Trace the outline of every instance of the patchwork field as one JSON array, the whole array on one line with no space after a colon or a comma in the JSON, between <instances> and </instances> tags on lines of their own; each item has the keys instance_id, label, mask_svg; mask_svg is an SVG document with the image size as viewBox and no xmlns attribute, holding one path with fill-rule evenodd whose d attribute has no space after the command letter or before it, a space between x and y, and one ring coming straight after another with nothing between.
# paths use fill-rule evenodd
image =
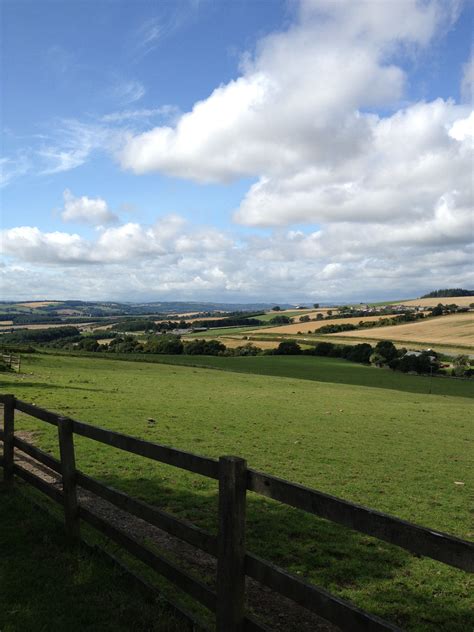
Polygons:
<instances>
[{"instance_id":1,"label":"patchwork field","mask_svg":"<svg viewBox=\"0 0 474 632\"><path fill-rule=\"evenodd\" d=\"M207 358L161 357L161 362L194 362L194 366L113 360L99 358L35 354L23 357L24 374L2 374L0 388L35 404L108 428L209 456L233 453L245 457L251 466L467 539L474 537L469 501L474 483L472 463L472 383L443 379L433 380L435 394L428 395L429 378L403 375L328 358L307 357ZM250 494L248 517L248 548L408 630L461 632L474 628L472 581L463 573L426 559L420 559L390 546ZM216 483L77 437L77 467L103 481L215 531ZM56 429L19 415L17 428L35 433L37 443L57 455ZM157 421L151 428L146 419L151 417Z\"/></svg>"},{"instance_id":2,"label":"patchwork field","mask_svg":"<svg viewBox=\"0 0 474 632\"><path fill-rule=\"evenodd\" d=\"M437 345L451 345L474 349L474 313L461 313L423 320L416 322L382 328L344 332L344 338L355 337L359 339L374 340L390 340L394 342L406 343L413 342Z\"/></svg>"},{"instance_id":3,"label":"patchwork field","mask_svg":"<svg viewBox=\"0 0 474 632\"><path fill-rule=\"evenodd\" d=\"M361 322L372 322L377 321L381 318L389 318L392 316L378 316L339 318L310 322L296 322L292 324L269 327L270 328L260 328L257 330L250 330L250 333L258 333L295 334L299 331L303 333L308 333L316 331L322 327L327 325L340 324L352 324L357 325Z\"/></svg>"},{"instance_id":4,"label":"patchwork field","mask_svg":"<svg viewBox=\"0 0 474 632\"><path fill-rule=\"evenodd\" d=\"M424 307L429 307L438 305L440 303L444 305L449 304L455 304L462 307L467 307L474 303L474 296L466 296L462 297L439 297L435 298L413 299L400 302L404 305L410 305Z\"/></svg>"}]
</instances>

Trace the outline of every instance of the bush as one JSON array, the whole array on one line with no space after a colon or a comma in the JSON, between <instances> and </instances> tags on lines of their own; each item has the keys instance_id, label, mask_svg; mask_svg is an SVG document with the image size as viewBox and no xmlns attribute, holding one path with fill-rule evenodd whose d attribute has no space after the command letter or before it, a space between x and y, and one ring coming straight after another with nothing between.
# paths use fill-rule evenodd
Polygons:
<instances>
[{"instance_id":1,"label":"bush","mask_svg":"<svg viewBox=\"0 0 474 632\"><path fill-rule=\"evenodd\" d=\"M398 352L394 344L390 341L386 340L387 341L380 341L376 344L375 349L375 353L380 354L384 358L387 364L398 356Z\"/></svg>"},{"instance_id":2,"label":"bush","mask_svg":"<svg viewBox=\"0 0 474 632\"><path fill-rule=\"evenodd\" d=\"M184 348L184 353L190 355L209 355L216 356L225 352L226 348L224 344L216 340L206 340L199 339L189 342L185 343Z\"/></svg>"},{"instance_id":3,"label":"bush","mask_svg":"<svg viewBox=\"0 0 474 632\"><path fill-rule=\"evenodd\" d=\"M315 349L315 355L324 356L329 356L330 354L333 350L335 345L333 343L327 342L320 342L316 344Z\"/></svg>"},{"instance_id":4,"label":"bush","mask_svg":"<svg viewBox=\"0 0 474 632\"><path fill-rule=\"evenodd\" d=\"M349 360L354 362L363 363L370 363L370 358L373 352L373 349L371 345L367 343L364 343L349 347L347 352L345 353L344 357Z\"/></svg>"},{"instance_id":5,"label":"bush","mask_svg":"<svg viewBox=\"0 0 474 632\"><path fill-rule=\"evenodd\" d=\"M300 345L296 342L291 340L282 341L274 351L275 355L297 355L301 354L301 349Z\"/></svg>"}]
</instances>

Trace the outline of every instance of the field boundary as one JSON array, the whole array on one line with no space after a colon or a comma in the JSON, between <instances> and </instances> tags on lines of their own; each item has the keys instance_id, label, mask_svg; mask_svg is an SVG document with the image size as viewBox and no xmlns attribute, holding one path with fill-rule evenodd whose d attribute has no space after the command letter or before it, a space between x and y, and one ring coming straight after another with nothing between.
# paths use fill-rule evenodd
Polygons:
<instances>
[{"instance_id":1,"label":"field boundary","mask_svg":"<svg viewBox=\"0 0 474 632\"><path fill-rule=\"evenodd\" d=\"M217 460L108 430L63 416L20 400L11 395L0 395L0 401L4 406L4 423L0 435L4 448L0 463L3 467L6 487L12 486L15 474L63 506L66 533L71 542L80 540L80 520L85 521L175 585L216 615L216 631L221 632L235 632L245 630L267 630L266 626L245 612L245 576L250 577L338 626L343 630L360 631L399 630L395 626L318 587L307 582L277 566L246 551L245 540L246 491L253 492L403 548L417 555L425 556L468 572L474 572L474 544L442 532L432 530L289 481L248 468L245 459L233 456L222 456ZM74 434L147 458L180 468L218 481L218 532L216 536L170 514L95 480L75 468ZM217 558L217 574L214 590L89 509L79 504L77 498L77 485L134 515ZM57 459L15 435L15 410L57 427L60 455ZM62 490L46 482L14 461L15 447L60 475L62 480Z\"/></svg>"}]
</instances>

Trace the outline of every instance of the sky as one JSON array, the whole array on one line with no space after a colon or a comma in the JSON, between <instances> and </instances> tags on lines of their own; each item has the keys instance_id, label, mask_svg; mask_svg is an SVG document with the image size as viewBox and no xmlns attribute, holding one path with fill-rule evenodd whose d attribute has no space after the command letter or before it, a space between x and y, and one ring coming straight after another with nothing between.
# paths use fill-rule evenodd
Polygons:
<instances>
[{"instance_id":1,"label":"sky","mask_svg":"<svg viewBox=\"0 0 474 632\"><path fill-rule=\"evenodd\" d=\"M383 300L415 297L441 287L474 287L473 248L473 28L474 2L455 0L1 0L1 272L3 300L60 299L140 301L172 300L315 302Z\"/></svg>"}]
</instances>

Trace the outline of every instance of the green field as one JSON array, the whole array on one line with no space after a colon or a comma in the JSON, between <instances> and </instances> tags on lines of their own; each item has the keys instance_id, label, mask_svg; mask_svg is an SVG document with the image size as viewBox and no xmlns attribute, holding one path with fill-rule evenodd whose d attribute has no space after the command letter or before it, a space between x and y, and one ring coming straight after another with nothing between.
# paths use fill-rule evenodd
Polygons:
<instances>
[{"instance_id":1,"label":"green field","mask_svg":"<svg viewBox=\"0 0 474 632\"><path fill-rule=\"evenodd\" d=\"M379 370L335 359L308 357L205 358L187 356L160 357L171 364L106 360L100 357L76 357L35 354L23 358L24 375L2 374L1 391L85 421L208 456L235 454L246 458L250 466L469 540L474 534L469 504L473 486L472 382L433 378L433 394L429 395L429 379ZM248 548L408 630L446 630L463 632L474 627L472 586L467 574L426 559L420 559L384 543L250 494L248 514ZM216 483L77 437L77 467L97 478L215 531L216 513ZM57 454L55 429L19 415L18 428L36 431L38 444ZM223 370L181 365L177 362L212 366ZM146 424L149 416L157 420L154 428Z\"/></svg>"},{"instance_id":2,"label":"green field","mask_svg":"<svg viewBox=\"0 0 474 632\"><path fill-rule=\"evenodd\" d=\"M148 601L112 566L82 546L71 549L65 541L62 524L32 505L24 495L17 492L7 493L3 490L0 494L0 587L0 629L4 632L29 632L35 630L47 630L51 632L80 632L87 630L127 632L132 629L144 632L179 632L182 628L182 622L176 619L156 600Z\"/></svg>"}]
</instances>

